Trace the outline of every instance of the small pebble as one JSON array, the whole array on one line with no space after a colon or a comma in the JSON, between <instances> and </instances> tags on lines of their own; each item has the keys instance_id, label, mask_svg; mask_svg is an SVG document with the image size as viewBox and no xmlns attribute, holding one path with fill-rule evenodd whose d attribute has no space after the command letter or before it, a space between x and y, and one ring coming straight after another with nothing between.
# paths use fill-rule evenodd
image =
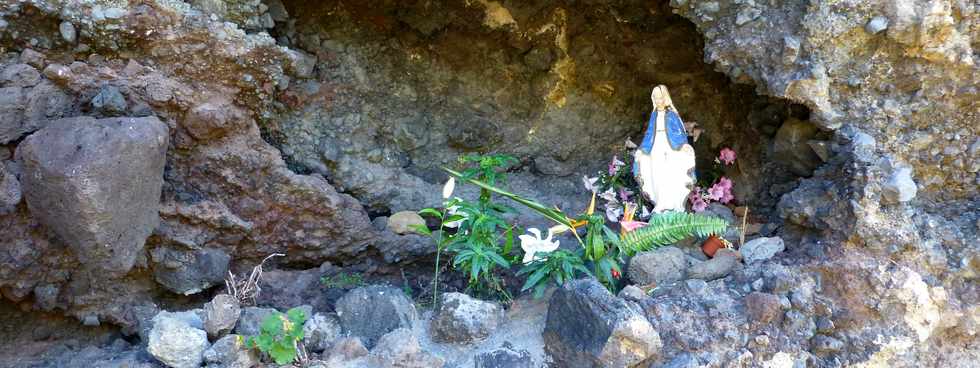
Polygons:
<instances>
[{"instance_id":1,"label":"small pebble","mask_svg":"<svg viewBox=\"0 0 980 368\"><path fill-rule=\"evenodd\" d=\"M76 30L73 24L67 21L62 21L59 26L59 31L64 41L70 44L74 44L77 39L77 35Z\"/></svg>"},{"instance_id":2,"label":"small pebble","mask_svg":"<svg viewBox=\"0 0 980 368\"><path fill-rule=\"evenodd\" d=\"M866 25L865 29L868 33L873 34L877 34L887 29L889 22L887 18L883 16L876 16L869 21Z\"/></svg>"}]
</instances>

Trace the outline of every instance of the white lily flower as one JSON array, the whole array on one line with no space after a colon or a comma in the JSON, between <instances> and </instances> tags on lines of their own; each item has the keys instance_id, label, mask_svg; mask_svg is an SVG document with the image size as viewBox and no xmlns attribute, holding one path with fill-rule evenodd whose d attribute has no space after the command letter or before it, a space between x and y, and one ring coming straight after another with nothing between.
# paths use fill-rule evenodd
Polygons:
<instances>
[{"instance_id":1,"label":"white lily flower","mask_svg":"<svg viewBox=\"0 0 980 368\"><path fill-rule=\"evenodd\" d=\"M458 228L467 217L465 213L463 215L463 219L445 223L443 227L452 228ZM451 206L446 208L448 217L450 216L458 214L459 206Z\"/></svg>"},{"instance_id":2,"label":"white lily flower","mask_svg":"<svg viewBox=\"0 0 980 368\"><path fill-rule=\"evenodd\" d=\"M570 230L569 226L563 225L555 225L548 229L549 233L549 234L556 235L563 233Z\"/></svg>"},{"instance_id":3,"label":"white lily flower","mask_svg":"<svg viewBox=\"0 0 980 368\"><path fill-rule=\"evenodd\" d=\"M528 228L527 231L535 236L520 234L521 247L524 251L523 263L527 264L533 261L537 253L549 253L555 250L559 247L559 241L557 240L552 241L552 237L553 235L549 228L548 237L543 239L540 230L536 228Z\"/></svg>"},{"instance_id":4,"label":"white lily flower","mask_svg":"<svg viewBox=\"0 0 980 368\"><path fill-rule=\"evenodd\" d=\"M442 193L443 198L446 199L450 198L450 197L454 191L455 187L455 178L451 176L445 184Z\"/></svg>"}]
</instances>

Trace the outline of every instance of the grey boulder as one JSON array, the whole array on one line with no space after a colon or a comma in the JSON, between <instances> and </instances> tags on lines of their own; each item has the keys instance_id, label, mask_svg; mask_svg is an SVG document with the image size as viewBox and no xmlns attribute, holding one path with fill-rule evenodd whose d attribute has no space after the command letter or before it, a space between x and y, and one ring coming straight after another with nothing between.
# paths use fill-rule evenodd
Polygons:
<instances>
[{"instance_id":1,"label":"grey boulder","mask_svg":"<svg viewBox=\"0 0 980 368\"><path fill-rule=\"evenodd\" d=\"M41 79L41 74L33 67L27 64L14 64L5 68L0 74L0 82L5 87L31 87L37 85Z\"/></svg>"},{"instance_id":2,"label":"grey boulder","mask_svg":"<svg viewBox=\"0 0 980 368\"><path fill-rule=\"evenodd\" d=\"M688 277L694 279L699 279L709 281L725 277L731 272L738 262L738 260L735 252L729 249L719 249L713 258L693 265L688 269Z\"/></svg>"},{"instance_id":3,"label":"grey boulder","mask_svg":"<svg viewBox=\"0 0 980 368\"><path fill-rule=\"evenodd\" d=\"M84 117L57 120L28 137L18 146L17 157L23 167L22 187L28 207L35 218L54 233L71 249L82 264L110 275L120 275L129 272L142 250L145 241L159 221L158 212L169 133L167 126L155 117L98 119Z\"/></svg>"},{"instance_id":4,"label":"grey boulder","mask_svg":"<svg viewBox=\"0 0 980 368\"><path fill-rule=\"evenodd\" d=\"M215 339L230 332L235 326L241 314L241 309L239 301L233 296L226 294L219 294L213 298L211 302L205 304L204 309L204 328L210 338Z\"/></svg>"},{"instance_id":5,"label":"grey boulder","mask_svg":"<svg viewBox=\"0 0 980 368\"><path fill-rule=\"evenodd\" d=\"M342 331L339 320L334 316L320 313L316 313L304 323L303 329L306 347L313 352L321 352L327 350L341 335Z\"/></svg>"},{"instance_id":6,"label":"grey boulder","mask_svg":"<svg viewBox=\"0 0 980 368\"><path fill-rule=\"evenodd\" d=\"M431 322L430 334L433 340L438 342L459 343L466 343L485 339L495 331L502 316L502 309L496 304L475 299L465 294L459 293L446 293L442 303L436 311Z\"/></svg>"},{"instance_id":7,"label":"grey boulder","mask_svg":"<svg viewBox=\"0 0 980 368\"><path fill-rule=\"evenodd\" d=\"M529 352L525 350L517 350L507 342L501 347L490 352L482 353L475 358L475 368L533 368L533 362Z\"/></svg>"},{"instance_id":8,"label":"grey boulder","mask_svg":"<svg viewBox=\"0 0 980 368\"><path fill-rule=\"evenodd\" d=\"M228 270L231 257L221 249L206 248L195 251L179 251L164 247L160 247L153 250L151 254L151 259L153 266L153 276L156 281L172 292L184 295L195 294L222 282Z\"/></svg>"},{"instance_id":9,"label":"grey boulder","mask_svg":"<svg viewBox=\"0 0 980 368\"><path fill-rule=\"evenodd\" d=\"M371 360L377 365L382 367L403 368L441 368L445 363L443 359L423 350L416 336L412 334L411 330L404 328L399 328L382 336L377 345L371 352Z\"/></svg>"},{"instance_id":10,"label":"grey boulder","mask_svg":"<svg viewBox=\"0 0 980 368\"><path fill-rule=\"evenodd\" d=\"M357 337L345 337L336 341L330 348L321 355L324 357L326 367L335 367L339 366L343 363L357 359L369 355L368 351Z\"/></svg>"},{"instance_id":11,"label":"grey boulder","mask_svg":"<svg viewBox=\"0 0 980 368\"><path fill-rule=\"evenodd\" d=\"M243 336L231 334L223 337L217 341L203 353L203 358L209 368L213 367L228 368L250 368L259 365L259 355L255 349L246 348Z\"/></svg>"},{"instance_id":12,"label":"grey boulder","mask_svg":"<svg viewBox=\"0 0 980 368\"><path fill-rule=\"evenodd\" d=\"M373 348L380 338L385 334L400 328L411 328L417 319L417 313L414 305L399 288L374 285L355 289L347 293L337 301L335 308L343 328L350 335L359 337L367 348Z\"/></svg>"},{"instance_id":13,"label":"grey boulder","mask_svg":"<svg viewBox=\"0 0 980 368\"><path fill-rule=\"evenodd\" d=\"M234 331L237 334L245 336L252 336L257 335L260 331L260 327L263 320L270 315L277 312L277 310L272 308L250 307L243 308L237 324Z\"/></svg>"},{"instance_id":14,"label":"grey boulder","mask_svg":"<svg viewBox=\"0 0 980 368\"><path fill-rule=\"evenodd\" d=\"M642 285L647 285L651 284L658 285L680 281L686 278L688 265L687 258L683 251L677 247L667 246L651 251L639 253L630 260L628 273L629 277L635 284Z\"/></svg>"},{"instance_id":15,"label":"grey boulder","mask_svg":"<svg viewBox=\"0 0 980 368\"><path fill-rule=\"evenodd\" d=\"M153 327L149 333L147 350L155 358L169 367L176 368L196 368L202 364L204 351L209 347L205 331L192 327L183 320L165 315L159 315L153 319Z\"/></svg>"},{"instance_id":16,"label":"grey boulder","mask_svg":"<svg viewBox=\"0 0 980 368\"><path fill-rule=\"evenodd\" d=\"M550 301L544 332L545 349L555 361L558 366L570 368L615 367L632 367L650 360L659 354L663 344L658 333L644 316L637 306L616 297L592 278L569 282L555 292Z\"/></svg>"}]
</instances>

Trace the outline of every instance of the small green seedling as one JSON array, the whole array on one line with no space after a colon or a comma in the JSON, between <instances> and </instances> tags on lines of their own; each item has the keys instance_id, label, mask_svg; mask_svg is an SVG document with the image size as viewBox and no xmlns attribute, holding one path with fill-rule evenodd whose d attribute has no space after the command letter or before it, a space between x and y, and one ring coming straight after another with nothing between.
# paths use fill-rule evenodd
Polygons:
<instances>
[{"instance_id":1,"label":"small green seedling","mask_svg":"<svg viewBox=\"0 0 980 368\"><path fill-rule=\"evenodd\" d=\"M327 288L343 288L343 289L363 286L366 285L362 275L358 273L340 273L332 276L323 276L320 281L323 286Z\"/></svg>"},{"instance_id":2,"label":"small green seedling","mask_svg":"<svg viewBox=\"0 0 980 368\"><path fill-rule=\"evenodd\" d=\"M292 363L298 356L298 344L304 336L303 326L308 317L305 312L297 308L292 308L285 314L276 311L265 318L260 327L260 333L256 336L250 336L246 341L246 346L250 348L256 348L271 357L275 363L280 365Z\"/></svg>"}]
</instances>

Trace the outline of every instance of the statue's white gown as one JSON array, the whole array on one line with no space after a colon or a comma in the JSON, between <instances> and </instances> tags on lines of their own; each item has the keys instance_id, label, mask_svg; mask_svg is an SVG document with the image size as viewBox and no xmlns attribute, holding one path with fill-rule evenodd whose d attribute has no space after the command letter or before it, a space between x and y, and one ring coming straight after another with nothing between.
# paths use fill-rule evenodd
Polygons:
<instances>
[{"instance_id":1,"label":"statue's white gown","mask_svg":"<svg viewBox=\"0 0 980 368\"><path fill-rule=\"evenodd\" d=\"M642 192L656 205L652 212L677 211L683 212L685 208L685 202L694 185L693 171L695 164L695 155L693 147L689 144L685 144L678 150L673 150L668 140L665 120L667 114L657 113L656 128L651 152L647 154L641 149L637 149L634 157L637 165L637 178L640 182Z\"/></svg>"}]
</instances>

